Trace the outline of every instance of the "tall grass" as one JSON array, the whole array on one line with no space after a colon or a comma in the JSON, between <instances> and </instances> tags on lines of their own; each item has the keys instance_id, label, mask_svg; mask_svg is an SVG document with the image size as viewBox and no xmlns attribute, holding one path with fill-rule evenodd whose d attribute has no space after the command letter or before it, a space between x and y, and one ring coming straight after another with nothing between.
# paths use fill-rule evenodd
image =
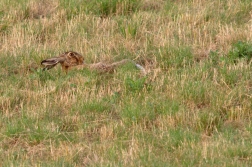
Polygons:
<instances>
[{"instance_id":1,"label":"tall grass","mask_svg":"<svg viewBox=\"0 0 252 167\"><path fill-rule=\"evenodd\" d=\"M0 5L0 145L0 166L248 166L252 166L251 137L252 130L251 121L252 113L251 92L251 55L252 51L251 12L252 3L248 0L238 1L213 1L207 0L181 1L121 0L77 1L69 0L61 1L37 0L17 1L1 0ZM72 49L84 55L86 63L105 62L112 62L127 58L131 59L144 66L149 74L143 78L135 67L129 63L120 67L112 74L101 74L86 69L80 70L75 69L66 74L58 67L45 72L38 68L41 60L61 53Z\"/></svg>"}]
</instances>

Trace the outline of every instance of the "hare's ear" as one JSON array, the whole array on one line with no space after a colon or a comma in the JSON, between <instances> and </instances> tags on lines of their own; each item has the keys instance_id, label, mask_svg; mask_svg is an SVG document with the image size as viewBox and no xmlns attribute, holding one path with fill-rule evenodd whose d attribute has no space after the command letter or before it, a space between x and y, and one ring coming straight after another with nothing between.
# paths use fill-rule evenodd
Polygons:
<instances>
[{"instance_id":1,"label":"hare's ear","mask_svg":"<svg viewBox=\"0 0 252 167\"><path fill-rule=\"evenodd\" d=\"M58 58L50 58L52 59L48 59L41 61L41 65L45 66L44 67L43 70L48 70L52 68L58 64L60 62L56 59Z\"/></svg>"}]
</instances>

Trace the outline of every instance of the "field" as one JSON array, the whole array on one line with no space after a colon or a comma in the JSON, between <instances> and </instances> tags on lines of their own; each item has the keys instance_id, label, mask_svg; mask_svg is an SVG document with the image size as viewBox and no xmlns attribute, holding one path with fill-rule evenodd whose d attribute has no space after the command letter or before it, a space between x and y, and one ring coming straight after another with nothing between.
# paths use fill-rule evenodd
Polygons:
<instances>
[{"instance_id":1,"label":"field","mask_svg":"<svg viewBox=\"0 0 252 167\"><path fill-rule=\"evenodd\" d=\"M168 0L57 0L53 1L47 0L0 0L0 7L0 166L196 166L252 166L252 52L252 0ZM103 74L85 69L81 70L73 69L66 75L59 65L49 71L41 71L40 61L70 50L82 53L86 63L106 62L110 63L124 59L131 59L145 67L148 72L148 76L142 76L137 68L130 63L121 66L113 73Z\"/></svg>"}]
</instances>

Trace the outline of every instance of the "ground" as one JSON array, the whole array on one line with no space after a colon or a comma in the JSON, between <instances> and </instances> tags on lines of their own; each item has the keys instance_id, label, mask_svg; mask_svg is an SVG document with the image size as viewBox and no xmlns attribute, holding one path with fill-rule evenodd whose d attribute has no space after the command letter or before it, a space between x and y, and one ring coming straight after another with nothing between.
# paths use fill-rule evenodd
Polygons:
<instances>
[{"instance_id":1,"label":"ground","mask_svg":"<svg viewBox=\"0 0 252 167\"><path fill-rule=\"evenodd\" d=\"M252 166L252 150L251 146L252 90L251 60L252 54L252 2L248 0L219 1L201 0L188 1L184 0L175 1L155 0L105 0L77 1L71 0L41 1L35 0L17 1L1 0L0 5L0 141L0 166ZM83 54L85 63L96 63L101 61L110 63L124 59L131 59L145 67L148 72L148 76L142 76L137 68L130 63L118 68L114 73L102 74L87 69L79 70L75 69L66 74L61 70L60 66L44 72L39 68L41 60L58 55L70 50Z\"/></svg>"}]
</instances>

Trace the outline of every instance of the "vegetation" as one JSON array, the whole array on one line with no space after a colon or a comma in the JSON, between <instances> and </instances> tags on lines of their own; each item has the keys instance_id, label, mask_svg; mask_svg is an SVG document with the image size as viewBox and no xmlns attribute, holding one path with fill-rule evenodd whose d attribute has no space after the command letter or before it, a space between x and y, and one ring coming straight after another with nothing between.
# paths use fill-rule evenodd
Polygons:
<instances>
[{"instance_id":1,"label":"vegetation","mask_svg":"<svg viewBox=\"0 0 252 167\"><path fill-rule=\"evenodd\" d=\"M251 16L252 6L251 0L216 1L208 0L181 1L147 0L41 0L0 0L0 166L252 166L252 100L252 75L251 68L252 46ZM46 71L29 67L39 65L41 60L60 54L69 50L76 51L84 55L86 63L100 62L114 62L125 58L131 59L144 66L149 73L146 77L140 75L139 71L130 64L122 66L114 74L101 74L87 70L73 70L66 74L59 67Z\"/></svg>"}]
</instances>

